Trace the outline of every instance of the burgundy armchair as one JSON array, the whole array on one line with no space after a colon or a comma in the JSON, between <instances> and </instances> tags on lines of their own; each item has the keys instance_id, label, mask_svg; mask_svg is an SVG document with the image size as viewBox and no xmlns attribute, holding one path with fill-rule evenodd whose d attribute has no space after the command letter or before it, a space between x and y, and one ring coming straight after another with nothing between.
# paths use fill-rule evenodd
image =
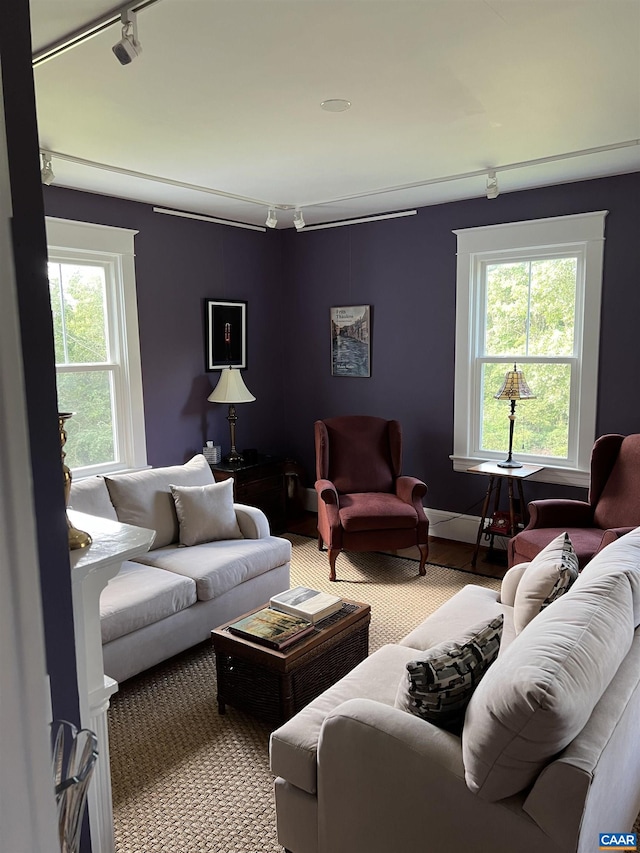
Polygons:
<instances>
[{"instance_id":1,"label":"burgundy armchair","mask_svg":"<svg viewBox=\"0 0 640 853\"><path fill-rule=\"evenodd\" d=\"M327 547L330 567L330 581L336 581L335 562L341 550L358 551L393 550L417 546L420 552L419 575L426 575L425 565L428 555L428 522L421 500L427 491L426 485L416 478L400 475L402 459L402 436L400 422L369 416L343 416L315 422L316 476L315 488L318 495L318 548Z\"/></svg>"},{"instance_id":2,"label":"burgundy armchair","mask_svg":"<svg viewBox=\"0 0 640 853\"><path fill-rule=\"evenodd\" d=\"M597 439L592 450L590 484L588 501L553 499L533 501L528 504L530 516L529 525L508 542L508 563L510 567L519 563L529 561L554 538L565 531L569 534L577 554L581 570L605 545L640 525L640 434L624 435L610 434Z\"/></svg>"}]
</instances>

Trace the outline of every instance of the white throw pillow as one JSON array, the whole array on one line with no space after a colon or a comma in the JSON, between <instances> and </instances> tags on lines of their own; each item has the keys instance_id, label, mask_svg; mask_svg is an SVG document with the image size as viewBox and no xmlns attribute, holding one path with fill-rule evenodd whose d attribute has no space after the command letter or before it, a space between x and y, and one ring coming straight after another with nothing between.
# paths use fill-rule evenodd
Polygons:
<instances>
[{"instance_id":1,"label":"white throw pillow","mask_svg":"<svg viewBox=\"0 0 640 853\"><path fill-rule=\"evenodd\" d=\"M181 545L190 546L212 541L243 538L237 520L233 504L233 479L228 479L218 483L201 486L182 486L170 485L179 523L179 540Z\"/></svg>"},{"instance_id":2,"label":"white throw pillow","mask_svg":"<svg viewBox=\"0 0 640 853\"><path fill-rule=\"evenodd\" d=\"M541 551L535 556L526 569L518 585L515 593L513 619L517 636L534 617L565 592L577 578L579 570L578 559L568 534L565 532L556 537Z\"/></svg>"}]
</instances>

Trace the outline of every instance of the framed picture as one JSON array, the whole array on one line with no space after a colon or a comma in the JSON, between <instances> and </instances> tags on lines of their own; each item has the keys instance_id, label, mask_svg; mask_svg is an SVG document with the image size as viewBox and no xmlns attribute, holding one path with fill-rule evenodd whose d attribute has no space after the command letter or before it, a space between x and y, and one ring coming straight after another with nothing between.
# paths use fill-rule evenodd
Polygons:
<instances>
[{"instance_id":1,"label":"framed picture","mask_svg":"<svg viewBox=\"0 0 640 853\"><path fill-rule=\"evenodd\" d=\"M210 372L231 366L239 368L247 368L247 301L234 301L205 299L205 325L206 371Z\"/></svg>"},{"instance_id":2,"label":"framed picture","mask_svg":"<svg viewBox=\"0 0 640 853\"><path fill-rule=\"evenodd\" d=\"M330 308L331 322L331 371L333 376L360 377L369 377L371 373L371 356L370 349L371 327L370 321L371 313L371 305L361 305L359 306L338 306Z\"/></svg>"}]
</instances>

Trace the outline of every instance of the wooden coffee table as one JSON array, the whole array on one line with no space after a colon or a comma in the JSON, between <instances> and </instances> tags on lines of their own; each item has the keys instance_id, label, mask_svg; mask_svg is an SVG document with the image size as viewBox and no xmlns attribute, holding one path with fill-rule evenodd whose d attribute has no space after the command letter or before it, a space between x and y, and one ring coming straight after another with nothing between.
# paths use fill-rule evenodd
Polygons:
<instances>
[{"instance_id":1,"label":"wooden coffee table","mask_svg":"<svg viewBox=\"0 0 640 853\"><path fill-rule=\"evenodd\" d=\"M319 694L349 672L357 664L367 657L370 616L370 605L345 599L342 610L319 623L315 632L283 651L277 651L237 636L228 631L228 625L243 617L235 618L213 630L211 634L216 659L218 711L224 715L227 704L256 715L269 722L280 723L290 718Z\"/></svg>"}]
</instances>

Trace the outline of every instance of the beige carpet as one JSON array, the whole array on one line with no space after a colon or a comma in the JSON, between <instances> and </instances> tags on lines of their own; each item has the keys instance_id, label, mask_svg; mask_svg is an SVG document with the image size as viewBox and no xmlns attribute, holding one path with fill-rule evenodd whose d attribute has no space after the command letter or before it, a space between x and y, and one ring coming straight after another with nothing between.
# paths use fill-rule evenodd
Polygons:
<instances>
[{"instance_id":1,"label":"beige carpet","mask_svg":"<svg viewBox=\"0 0 640 853\"><path fill-rule=\"evenodd\" d=\"M208 642L123 684L111 703L109 722L116 845L116 853L283 853L276 839L272 780L268 767L269 726L229 707L225 716L217 714L214 659ZM467 582L497 589L500 581L428 564L426 578L418 577L416 561L376 554L341 555L337 562L338 584L329 584L327 555L318 553L316 540L292 535L293 550L291 586L302 584L372 604L370 651L399 639Z\"/></svg>"}]
</instances>

